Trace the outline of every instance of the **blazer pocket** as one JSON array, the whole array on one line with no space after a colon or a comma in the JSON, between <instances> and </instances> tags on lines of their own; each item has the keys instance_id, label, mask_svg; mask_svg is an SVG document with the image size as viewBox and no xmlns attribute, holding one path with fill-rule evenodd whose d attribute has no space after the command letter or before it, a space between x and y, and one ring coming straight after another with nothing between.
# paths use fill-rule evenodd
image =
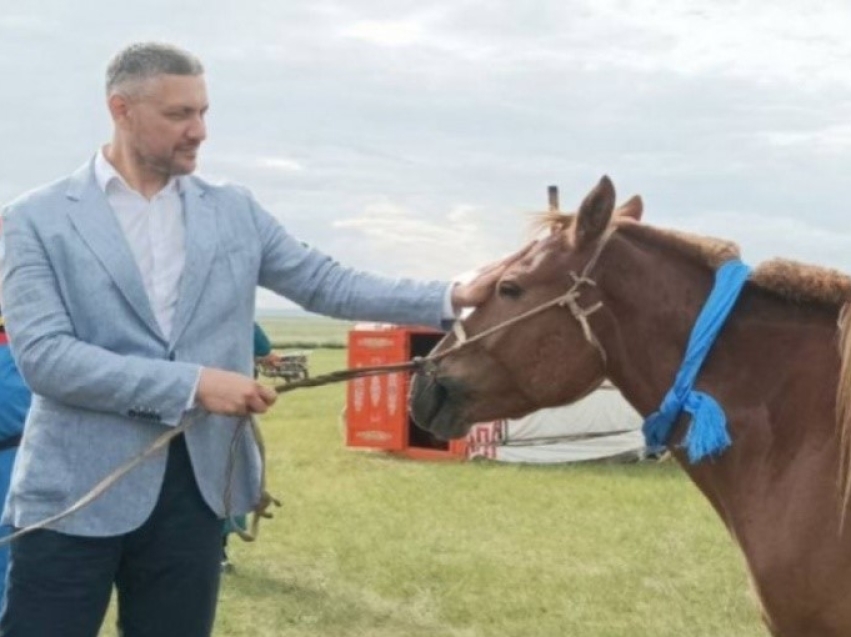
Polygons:
<instances>
[{"instance_id":1,"label":"blazer pocket","mask_svg":"<svg viewBox=\"0 0 851 637\"><path fill-rule=\"evenodd\" d=\"M14 472L24 467L36 458L43 470L37 471L28 471L17 487L17 496L33 500L64 500L69 492L69 486L75 483L75 460L69 454L69 449L73 447L67 443L67 437L74 414L39 409L30 415L25 428L25 433L16 460Z\"/></svg>"}]
</instances>

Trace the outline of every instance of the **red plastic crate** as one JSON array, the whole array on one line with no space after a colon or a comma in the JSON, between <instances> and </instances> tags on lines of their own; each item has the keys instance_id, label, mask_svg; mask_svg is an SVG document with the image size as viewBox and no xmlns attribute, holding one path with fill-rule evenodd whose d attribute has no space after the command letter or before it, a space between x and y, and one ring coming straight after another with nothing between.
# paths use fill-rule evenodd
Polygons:
<instances>
[{"instance_id":1,"label":"red plastic crate","mask_svg":"<svg viewBox=\"0 0 851 637\"><path fill-rule=\"evenodd\" d=\"M346 413L346 443L348 447L378 449L413 458L438 460L451 459L463 459L466 455L467 445L465 440L444 442L417 428L407 412L407 399L411 378L410 373L399 372L390 374L352 380L348 382ZM442 337L442 333L429 328L402 326L369 325L353 328L348 334L348 364L350 368L367 367L404 362L415 356L425 356Z\"/></svg>"}]
</instances>

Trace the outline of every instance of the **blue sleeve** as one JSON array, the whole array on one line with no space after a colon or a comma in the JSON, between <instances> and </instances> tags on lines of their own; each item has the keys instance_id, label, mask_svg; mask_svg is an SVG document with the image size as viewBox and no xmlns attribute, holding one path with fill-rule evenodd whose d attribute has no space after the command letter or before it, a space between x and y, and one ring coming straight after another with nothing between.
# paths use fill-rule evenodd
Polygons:
<instances>
[{"instance_id":1,"label":"blue sleeve","mask_svg":"<svg viewBox=\"0 0 851 637\"><path fill-rule=\"evenodd\" d=\"M22 433L26 416L30 406L31 394L24 382L15 364L8 346L0 346L0 406L0 441Z\"/></svg>"},{"instance_id":2,"label":"blue sleeve","mask_svg":"<svg viewBox=\"0 0 851 637\"><path fill-rule=\"evenodd\" d=\"M271 343L268 337L262 328L255 321L254 326L254 356L256 357L269 355L272 349Z\"/></svg>"}]
</instances>

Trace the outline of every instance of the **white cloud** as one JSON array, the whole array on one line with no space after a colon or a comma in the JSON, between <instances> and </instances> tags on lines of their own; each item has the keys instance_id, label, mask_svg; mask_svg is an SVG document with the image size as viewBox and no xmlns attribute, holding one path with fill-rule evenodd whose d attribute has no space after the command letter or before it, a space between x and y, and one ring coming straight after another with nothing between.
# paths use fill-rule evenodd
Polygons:
<instances>
[{"instance_id":1,"label":"white cloud","mask_svg":"<svg viewBox=\"0 0 851 637\"><path fill-rule=\"evenodd\" d=\"M378 20L360 21L342 29L341 34L346 37L362 40L381 46L391 47L408 46L422 42L425 35L425 25L420 21L412 20Z\"/></svg>"},{"instance_id":2,"label":"white cloud","mask_svg":"<svg viewBox=\"0 0 851 637\"><path fill-rule=\"evenodd\" d=\"M262 157L255 160L255 164L259 167L285 172L299 172L304 170L303 164L294 159L283 157Z\"/></svg>"},{"instance_id":3,"label":"white cloud","mask_svg":"<svg viewBox=\"0 0 851 637\"><path fill-rule=\"evenodd\" d=\"M466 204L459 204L449 211L447 215L447 220L452 226L466 224L482 214L480 208L474 205Z\"/></svg>"},{"instance_id":4,"label":"white cloud","mask_svg":"<svg viewBox=\"0 0 851 637\"><path fill-rule=\"evenodd\" d=\"M306 172L304 163L294 158L285 156L268 156L234 152L227 152L218 149L205 155L203 161L203 167L206 174L215 173L244 172L256 174L260 172L273 178L279 174L290 175ZM224 181L228 179L223 176Z\"/></svg>"},{"instance_id":5,"label":"white cloud","mask_svg":"<svg viewBox=\"0 0 851 637\"><path fill-rule=\"evenodd\" d=\"M55 32L59 27L56 21L51 17L34 14L20 14L8 13L4 15L0 15L0 33L7 32L7 37L10 35L20 36L26 33L42 35L49 34Z\"/></svg>"},{"instance_id":6,"label":"white cloud","mask_svg":"<svg viewBox=\"0 0 851 637\"><path fill-rule=\"evenodd\" d=\"M840 124L813 130L803 130L767 131L759 134L768 144L780 148L790 148L803 147L806 151L836 155L843 155L851 151L851 125L845 124Z\"/></svg>"},{"instance_id":7,"label":"white cloud","mask_svg":"<svg viewBox=\"0 0 851 637\"><path fill-rule=\"evenodd\" d=\"M464 271L494 259L499 252L498 245L473 207L460 205L444 214L430 217L387 199L368 204L360 214L333 223L333 227L348 233L364 254L376 255L371 265L386 273L403 272L407 275L429 278L450 278ZM397 264L395 268L386 268L387 263Z\"/></svg>"},{"instance_id":8,"label":"white cloud","mask_svg":"<svg viewBox=\"0 0 851 637\"><path fill-rule=\"evenodd\" d=\"M763 82L793 82L813 88L836 82L851 86L851 41L847 36L851 23L847 5L839 0L824 0L806 5L789 0L771 3L733 1L673 3L662 0L576 0L561 3L543 2L528 6L505 3L482 15L477 3L461 3L440 22L432 24L428 33L420 29L419 42L444 42L443 50L464 57L477 57L488 62L517 67L579 68L585 71L605 73L607 69L628 69L643 74L669 72L686 76L721 75Z\"/></svg>"},{"instance_id":9,"label":"white cloud","mask_svg":"<svg viewBox=\"0 0 851 637\"><path fill-rule=\"evenodd\" d=\"M573 209L602 173L613 177L622 199L636 191L646 198L648 221L740 240L750 260L777 253L822 263L841 263L851 249L845 201L850 201L846 157L851 147L851 15L844 1L754 0L537 0L527 4L512 0L433 0L284 2L256 0L251 8L218 0L148 0L140 6L97 0L75 5L64 0L38 0L0 16L0 73L6 80L0 96L0 135L8 152L0 156L0 200L73 171L103 140L109 123L101 102L101 79L106 62L123 44L140 38L175 39L205 60L213 107L202 163L203 172L245 184L292 232L347 264L392 274L447 277L491 260L523 243L526 211L544 208L546 185L560 185L564 210ZM75 27L45 38L45 30L73 23ZM201 26L196 17L202 8L210 18Z\"/></svg>"},{"instance_id":10,"label":"white cloud","mask_svg":"<svg viewBox=\"0 0 851 637\"><path fill-rule=\"evenodd\" d=\"M734 238L741 248L743 260L753 266L772 258L781 257L851 272L851 231L840 231L814 224L805 217L792 217L782 214L767 215L743 211L717 211L699 216L680 224L681 229L705 235L729 238Z\"/></svg>"}]
</instances>

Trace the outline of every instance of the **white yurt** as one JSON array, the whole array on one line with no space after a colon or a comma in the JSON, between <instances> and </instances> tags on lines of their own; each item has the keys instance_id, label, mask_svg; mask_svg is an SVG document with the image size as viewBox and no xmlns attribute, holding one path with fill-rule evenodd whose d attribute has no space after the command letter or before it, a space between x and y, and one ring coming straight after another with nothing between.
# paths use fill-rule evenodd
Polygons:
<instances>
[{"instance_id":1,"label":"white yurt","mask_svg":"<svg viewBox=\"0 0 851 637\"><path fill-rule=\"evenodd\" d=\"M498 461L530 463L559 463L609 459L636 460L644 457L645 443L641 430L642 418L615 387L607 383L578 402L569 405L539 410L522 418L503 420L475 425L469 434L467 452L468 458L490 458Z\"/></svg>"}]
</instances>

